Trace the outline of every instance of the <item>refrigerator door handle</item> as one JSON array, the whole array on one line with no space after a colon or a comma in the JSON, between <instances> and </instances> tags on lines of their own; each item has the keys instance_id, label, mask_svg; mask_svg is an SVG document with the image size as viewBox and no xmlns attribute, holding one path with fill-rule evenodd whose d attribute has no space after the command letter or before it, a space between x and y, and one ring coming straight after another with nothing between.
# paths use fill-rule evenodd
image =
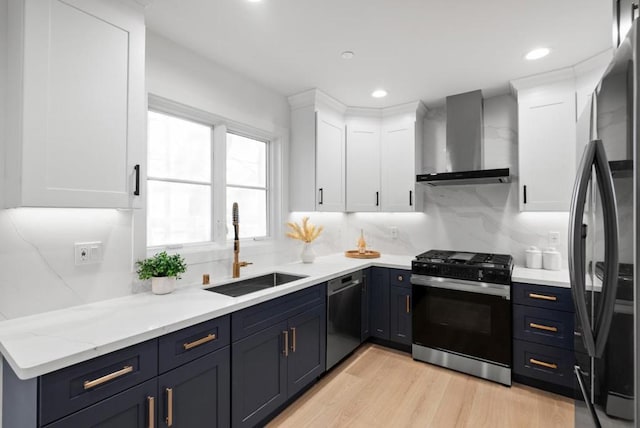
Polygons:
<instances>
[{"instance_id":1,"label":"refrigerator door handle","mask_svg":"<svg viewBox=\"0 0 640 428\"><path fill-rule=\"evenodd\" d=\"M577 315L582 327L582 339L589 356L594 356L595 350L594 332L591 325L585 299L585 278L586 274L585 263L585 228L582 222L584 213L589 181L591 177L592 169L595 160L596 146L595 140L588 143L584 151L574 186L572 198L569 225L569 269L572 294Z\"/></svg>"},{"instance_id":2,"label":"refrigerator door handle","mask_svg":"<svg viewBox=\"0 0 640 428\"><path fill-rule=\"evenodd\" d=\"M602 281L602 303L598 310L597 323L595 330L595 357L600 358L604 351L609 333L613 316L617 291L619 263L618 244L618 219L616 199L612 175L602 140L595 140L596 146L595 160L596 176L602 199L604 228L604 275Z\"/></svg>"}]
</instances>

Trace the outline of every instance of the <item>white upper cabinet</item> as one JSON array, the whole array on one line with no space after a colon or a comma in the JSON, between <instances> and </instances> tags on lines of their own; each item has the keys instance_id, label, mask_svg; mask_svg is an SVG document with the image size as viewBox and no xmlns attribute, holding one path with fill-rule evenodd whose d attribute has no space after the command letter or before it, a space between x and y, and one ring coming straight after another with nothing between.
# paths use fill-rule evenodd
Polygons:
<instances>
[{"instance_id":1,"label":"white upper cabinet","mask_svg":"<svg viewBox=\"0 0 640 428\"><path fill-rule=\"evenodd\" d=\"M345 125L342 119L334 115L318 110L316 114L316 185L317 189L316 206L317 211L341 212L345 210Z\"/></svg>"},{"instance_id":2,"label":"white upper cabinet","mask_svg":"<svg viewBox=\"0 0 640 428\"><path fill-rule=\"evenodd\" d=\"M409 105L410 111L405 113L386 116L383 120L381 143L381 199L382 211L391 212L410 212L423 210L422 192L416 192L416 171L422 171L422 122L425 109L421 103Z\"/></svg>"},{"instance_id":3,"label":"white upper cabinet","mask_svg":"<svg viewBox=\"0 0 640 428\"><path fill-rule=\"evenodd\" d=\"M311 90L288 98L291 108L291 138L289 154L290 173L289 178L289 199L291 211L332 211L343 212L345 208L345 137L344 106L317 90Z\"/></svg>"},{"instance_id":4,"label":"white upper cabinet","mask_svg":"<svg viewBox=\"0 0 640 428\"><path fill-rule=\"evenodd\" d=\"M572 68L525 79L511 83L517 91L518 107L520 211L569 211L576 168L575 158L576 124L576 97L574 78Z\"/></svg>"},{"instance_id":5,"label":"white upper cabinet","mask_svg":"<svg viewBox=\"0 0 640 428\"><path fill-rule=\"evenodd\" d=\"M379 118L349 118L347 122L347 131L346 154L347 163L346 174L346 211L351 212L371 212L380 211L381 207L380 195L381 187L381 141L380 130L381 126Z\"/></svg>"},{"instance_id":6,"label":"white upper cabinet","mask_svg":"<svg viewBox=\"0 0 640 428\"><path fill-rule=\"evenodd\" d=\"M144 77L145 26L141 7L131 3L102 0L11 0L9 4L9 76L10 80L7 161L7 201L9 206L130 208L139 205L144 181L140 174L146 155L146 103Z\"/></svg>"},{"instance_id":7,"label":"white upper cabinet","mask_svg":"<svg viewBox=\"0 0 640 428\"><path fill-rule=\"evenodd\" d=\"M347 107L323 93L314 89L288 98L291 108L290 181L290 209L294 211L401 212L422 210L422 194L416 194L416 171L421 171L422 147L422 121L426 109L420 101L384 109Z\"/></svg>"}]
</instances>

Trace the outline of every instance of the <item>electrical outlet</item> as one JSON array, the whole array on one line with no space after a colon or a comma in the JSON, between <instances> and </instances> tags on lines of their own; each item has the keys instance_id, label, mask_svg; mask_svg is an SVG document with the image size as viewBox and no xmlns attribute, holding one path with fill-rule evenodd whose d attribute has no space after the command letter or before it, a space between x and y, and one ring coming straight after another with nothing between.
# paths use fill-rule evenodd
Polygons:
<instances>
[{"instance_id":1,"label":"electrical outlet","mask_svg":"<svg viewBox=\"0 0 640 428\"><path fill-rule=\"evenodd\" d=\"M550 231L548 237L549 245L555 247L557 247L559 244L560 236L560 232Z\"/></svg>"},{"instance_id":2,"label":"electrical outlet","mask_svg":"<svg viewBox=\"0 0 640 428\"><path fill-rule=\"evenodd\" d=\"M390 231L391 239L395 240L398 239L399 233L398 227L394 226L392 226L391 228L390 226Z\"/></svg>"},{"instance_id":3,"label":"electrical outlet","mask_svg":"<svg viewBox=\"0 0 640 428\"><path fill-rule=\"evenodd\" d=\"M100 241L95 241L91 242L74 243L75 265L82 265L98 263L102 262L103 258L103 243Z\"/></svg>"}]
</instances>

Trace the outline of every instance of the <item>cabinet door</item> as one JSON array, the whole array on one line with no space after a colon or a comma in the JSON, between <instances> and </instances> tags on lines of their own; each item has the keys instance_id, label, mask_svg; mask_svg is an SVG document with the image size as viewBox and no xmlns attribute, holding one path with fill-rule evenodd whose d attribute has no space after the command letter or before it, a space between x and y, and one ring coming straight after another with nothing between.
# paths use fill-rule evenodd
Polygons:
<instances>
[{"instance_id":1,"label":"cabinet door","mask_svg":"<svg viewBox=\"0 0 640 428\"><path fill-rule=\"evenodd\" d=\"M569 211L576 169L576 142L575 92L571 84L557 84L518 98L518 106L520 197L520 211Z\"/></svg>"},{"instance_id":2,"label":"cabinet door","mask_svg":"<svg viewBox=\"0 0 640 428\"><path fill-rule=\"evenodd\" d=\"M143 14L132 6L103 0L44 0L40 1L24 1L22 28L14 27L16 40L22 40L22 47L11 51L17 64L13 78L21 80L21 94L15 93L11 102L22 103L21 114L15 122L17 134L8 150L9 204L17 206L91 207L127 208L138 204L141 197L133 195L136 178L135 165L144 162L146 148L146 105L144 87L144 43L145 31Z\"/></svg>"},{"instance_id":3,"label":"cabinet door","mask_svg":"<svg viewBox=\"0 0 640 428\"><path fill-rule=\"evenodd\" d=\"M192 428L205 427L228 427L230 422L230 348L226 347L168 372L158 377L159 416L158 427Z\"/></svg>"},{"instance_id":4,"label":"cabinet door","mask_svg":"<svg viewBox=\"0 0 640 428\"><path fill-rule=\"evenodd\" d=\"M326 308L323 304L299 315L289 319L289 342L287 386L288 397L292 396L319 376L325 371L326 349Z\"/></svg>"},{"instance_id":5,"label":"cabinet door","mask_svg":"<svg viewBox=\"0 0 640 428\"><path fill-rule=\"evenodd\" d=\"M363 275L362 299L361 310L361 342L365 341L371 336L370 329L370 308L371 302L370 295L371 269L365 269Z\"/></svg>"},{"instance_id":6,"label":"cabinet door","mask_svg":"<svg viewBox=\"0 0 640 428\"><path fill-rule=\"evenodd\" d=\"M157 389L157 380L153 379L109 398L50 424L45 428L73 428L84 427L107 428L142 428L155 427L154 421L156 417Z\"/></svg>"},{"instance_id":7,"label":"cabinet door","mask_svg":"<svg viewBox=\"0 0 640 428\"><path fill-rule=\"evenodd\" d=\"M346 158L346 211L354 212L380 211L380 126L377 121L372 123L362 120L352 120L347 125Z\"/></svg>"},{"instance_id":8,"label":"cabinet door","mask_svg":"<svg viewBox=\"0 0 640 428\"><path fill-rule=\"evenodd\" d=\"M389 286L387 269L374 267L371 270L370 280L369 285L371 306L370 307L370 320L371 336L382 339L389 340Z\"/></svg>"},{"instance_id":9,"label":"cabinet door","mask_svg":"<svg viewBox=\"0 0 640 428\"><path fill-rule=\"evenodd\" d=\"M289 336L288 325L286 321L263 330L232 344L232 355L233 365L231 394L232 398L232 426L237 427L247 427L254 426L285 402L287 398L287 355L289 351L285 346L285 334Z\"/></svg>"},{"instance_id":10,"label":"cabinet door","mask_svg":"<svg viewBox=\"0 0 640 428\"><path fill-rule=\"evenodd\" d=\"M416 140L415 121L396 121L384 125L382 133L381 169L382 173L381 186L381 197L382 211L393 212L411 212L416 210L416 194L415 190L416 176L415 164L416 160Z\"/></svg>"},{"instance_id":11,"label":"cabinet door","mask_svg":"<svg viewBox=\"0 0 640 428\"><path fill-rule=\"evenodd\" d=\"M411 324L412 312L411 307L412 303L411 298L411 288L391 286L390 291L390 339L395 342L403 344L410 345L412 338L412 328Z\"/></svg>"},{"instance_id":12,"label":"cabinet door","mask_svg":"<svg viewBox=\"0 0 640 428\"><path fill-rule=\"evenodd\" d=\"M332 116L318 111L316 119L316 184L317 188L316 211L332 211L341 212L345 210L345 126L343 122Z\"/></svg>"}]
</instances>

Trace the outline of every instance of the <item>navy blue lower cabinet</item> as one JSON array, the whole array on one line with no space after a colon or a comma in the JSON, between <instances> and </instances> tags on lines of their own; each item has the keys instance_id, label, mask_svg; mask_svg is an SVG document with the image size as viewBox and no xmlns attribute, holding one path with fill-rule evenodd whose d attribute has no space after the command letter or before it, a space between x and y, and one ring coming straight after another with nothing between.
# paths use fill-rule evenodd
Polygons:
<instances>
[{"instance_id":1,"label":"navy blue lower cabinet","mask_svg":"<svg viewBox=\"0 0 640 428\"><path fill-rule=\"evenodd\" d=\"M390 327L390 340L402 344L411 345L412 337L412 322L411 301L412 295L411 288L392 286L390 288L390 305L389 309Z\"/></svg>"},{"instance_id":2,"label":"navy blue lower cabinet","mask_svg":"<svg viewBox=\"0 0 640 428\"><path fill-rule=\"evenodd\" d=\"M230 426L230 350L228 346L172 370L158 377L158 419L157 427L187 428L226 427Z\"/></svg>"},{"instance_id":3,"label":"navy blue lower cabinet","mask_svg":"<svg viewBox=\"0 0 640 428\"><path fill-rule=\"evenodd\" d=\"M289 351L287 361L287 396L290 397L311 383L325 371L326 353L326 306L320 305L315 308L289 319Z\"/></svg>"},{"instance_id":4,"label":"navy blue lower cabinet","mask_svg":"<svg viewBox=\"0 0 640 428\"><path fill-rule=\"evenodd\" d=\"M362 299L361 308L361 342L365 341L371 336L370 329L370 284L371 268L363 270L363 275Z\"/></svg>"},{"instance_id":5,"label":"navy blue lower cabinet","mask_svg":"<svg viewBox=\"0 0 640 428\"><path fill-rule=\"evenodd\" d=\"M232 405L232 426L237 427L253 427L283 404L287 398L287 362L289 333L287 321L283 321L247 337L232 344L232 385L231 389Z\"/></svg>"},{"instance_id":6,"label":"navy blue lower cabinet","mask_svg":"<svg viewBox=\"0 0 640 428\"><path fill-rule=\"evenodd\" d=\"M48 428L75 428L84 427L107 428L145 428L158 426L155 423L157 408L157 380L153 379L97 403L71 415L45 426Z\"/></svg>"},{"instance_id":7,"label":"navy blue lower cabinet","mask_svg":"<svg viewBox=\"0 0 640 428\"><path fill-rule=\"evenodd\" d=\"M372 267L369 279L370 303L370 326L371 336L379 339L390 340L390 335L389 330L390 326L389 321L389 305L390 301L389 278L388 269L384 268Z\"/></svg>"},{"instance_id":8,"label":"navy blue lower cabinet","mask_svg":"<svg viewBox=\"0 0 640 428\"><path fill-rule=\"evenodd\" d=\"M513 346L514 354L513 369L516 374L530 378L570 388L574 386L574 377L573 370L575 359L574 352L565 349L517 340L513 340Z\"/></svg>"}]
</instances>

